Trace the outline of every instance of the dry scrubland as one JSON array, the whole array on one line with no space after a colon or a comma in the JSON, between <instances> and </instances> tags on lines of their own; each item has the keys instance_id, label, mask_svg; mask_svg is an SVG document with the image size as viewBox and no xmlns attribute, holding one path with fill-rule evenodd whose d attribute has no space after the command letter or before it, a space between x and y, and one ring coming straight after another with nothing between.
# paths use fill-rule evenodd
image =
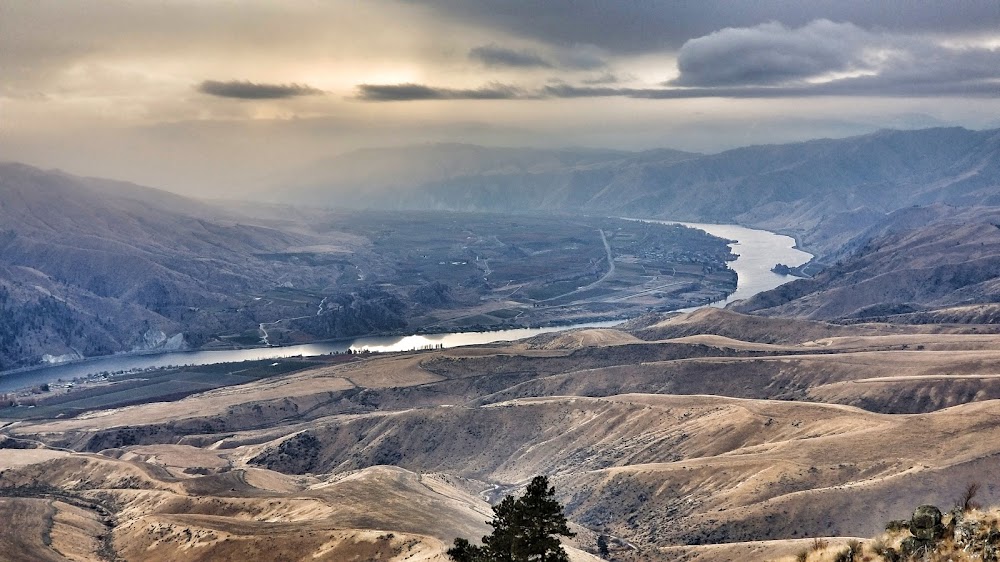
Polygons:
<instances>
[{"instance_id":1,"label":"dry scrubland","mask_svg":"<svg viewBox=\"0 0 1000 562\"><path fill-rule=\"evenodd\" d=\"M970 562L997 559L1000 539L1000 511L995 508L983 510L976 505L966 509L954 509L942 516L940 535L915 552L917 559L938 562ZM800 544L795 554L778 558L775 562L842 562L846 560L866 561L906 559L902 553L908 549L907 541L913 541L913 534L906 526L906 521L891 521L885 531L869 539L854 539L835 541L818 538ZM786 549L794 545L786 544Z\"/></svg>"},{"instance_id":2,"label":"dry scrubland","mask_svg":"<svg viewBox=\"0 0 1000 562\"><path fill-rule=\"evenodd\" d=\"M710 308L683 316L643 318L621 328L546 335L526 342L381 357L312 369L193 395L176 402L147 404L84 414L76 418L8 422L0 430L0 509L5 519L18 522L18 533L0 532L0 552L22 552L25 560L93 559L160 560L444 560L443 551L455 536L476 538L488 532L489 501L517 491L535 474L549 474L578 536L569 545L576 560L592 560L598 534L610 536L612 558L623 560L790 560L824 536L831 557L854 537L875 537L889 520L907 518L915 506L928 503L948 508L969 481L982 481L981 502L1000 500L1000 487L989 479L1000 470L1000 337L973 326L906 327L870 324L852 326L752 317ZM830 558L818 549L810 561Z\"/></svg>"}]
</instances>

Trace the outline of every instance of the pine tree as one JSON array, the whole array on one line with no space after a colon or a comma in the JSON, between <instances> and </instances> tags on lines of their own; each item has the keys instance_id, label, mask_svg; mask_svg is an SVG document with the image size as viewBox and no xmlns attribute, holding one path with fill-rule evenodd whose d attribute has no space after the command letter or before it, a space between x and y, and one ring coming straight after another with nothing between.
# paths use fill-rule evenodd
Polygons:
<instances>
[{"instance_id":1,"label":"pine tree","mask_svg":"<svg viewBox=\"0 0 1000 562\"><path fill-rule=\"evenodd\" d=\"M608 544L607 539L604 535L599 535L597 539L597 544L598 552L600 557L606 559L609 557L610 553Z\"/></svg>"},{"instance_id":2,"label":"pine tree","mask_svg":"<svg viewBox=\"0 0 1000 562\"><path fill-rule=\"evenodd\" d=\"M493 507L494 519L490 524L494 529L492 534L483 537L484 550L490 562L513 562L517 559L513 558L514 546L521 533L522 519L520 500L508 495L500 503Z\"/></svg>"},{"instance_id":3,"label":"pine tree","mask_svg":"<svg viewBox=\"0 0 1000 562\"><path fill-rule=\"evenodd\" d=\"M454 546L445 553L455 562L489 562L487 557L483 548L478 546L473 545L467 540L463 538L457 538L454 542Z\"/></svg>"},{"instance_id":4,"label":"pine tree","mask_svg":"<svg viewBox=\"0 0 1000 562\"><path fill-rule=\"evenodd\" d=\"M529 485L525 493L519 501L520 531L513 542L512 551L514 561L568 562L568 557L560 544L559 536L571 537L575 536L568 528L562 506L555 499L555 488L549 487L548 479L544 476L536 476Z\"/></svg>"},{"instance_id":5,"label":"pine tree","mask_svg":"<svg viewBox=\"0 0 1000 562\"><path fill-rule=\"evenodd\" d=\"M524 495L516 499L512 496L508 496L493 508L494 518L489 524L493 527L493 533L482 538L483 547L473 546L465 539L456 539L454 545L447 553L454 562L568 562L568 556L560 543L559 536L571 537L576 536L568 528L562 506L555 499L555 488L549 486L547 476L537 476L529 484Z\"/></svg>"}]
</instances>

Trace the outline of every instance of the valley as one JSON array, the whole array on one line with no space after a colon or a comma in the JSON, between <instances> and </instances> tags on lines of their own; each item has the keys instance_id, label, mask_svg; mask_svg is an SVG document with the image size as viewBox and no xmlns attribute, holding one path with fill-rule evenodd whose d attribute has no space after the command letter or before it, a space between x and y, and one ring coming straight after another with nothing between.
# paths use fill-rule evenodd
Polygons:
<instances>
[{"instance_id":1,"label":"valley","mask_svg":"<svg viewBox=\"0 0 1000 562\"><path fill-rule=\"evenodd\" d=\"M0 0L0 562L1000 562L1000 3L996 0L617 1L611 0L155 0Z\"/></svg>"},{"instance_id":2,"label":"valley","mask_svg":"<svg viewBox=\"0 0 1000 562\"><path fill-rule=\"evenodd\" d=\"M312 212L245 206L238 212L147 188L75 177L13 164L0 166L0 220L5 230L0 239L0 372L54 362L123 353L229 349L424 332L479 331L624 319L653 310L668 310L720 300L736 289L736 275L726 266L733 258L725 241L682 226L570 215L505 216L496 214L410 211ZM45 202L62 197L74 200L74 206L53 208Z\"/></svg>"},{"instance_id":3,"label":"valley","mask_svg":"<svg viewBox=\"0 0 1000 562\"><path fill-rule=\"evenodd\" d=\"M651 310L668 310L719 300L736 289L736 276L726 265L734 258L724 241L679 225L654 225L617 219L573 216L497 215L458 213L395 212L334 214L328 226L372 241L366 256L356 256L357 279L343 279L320 313L290 320L269 330L271 343L296 343L309 338L327 339L360 334L350 332L348 311L365 307L366 303L344 299L343 293L354 290L367 301L388 299L386 295L367 294L364 287L378 286L406 302L385 304L389 314L400 314L406 324L392 327L417 332L479 331L626 319ZM380 310L363 312L365 322L384 314Z\"/></svg>"},{"instance_id":4,"label":"valley","mask_svg":"<svg viewBox=\"0 0 1000 562\"><path fill-rule=\"evenodd\" d=\"M548 476L576 536L563 543L573 561L600 560L599 536L614 561L789 560L821 541L834 550L879 532L886 521L907 518L917 504L951 505L969 483L980 482L983 503L1000 503L997 483L1000 332L996 320L1000 213L990 204L988 168L959 157L992 154L996 132L928 130L731 151L723 154L483 151L443 176L414 167L425 182L395 200L391 169L378 189L384 207L359 210L202 203L152 190L12 165L0 170L5 231L0 237L0 342L6 367L139 351L164 354L93 359L122 367L95 372L86 361L39 369L32 388L3 394L0 404L0 510L24 532L0 534L0 551L24 552L24 560L302 559L442 562L454 538L486 535L492 506L540 474ZM908 148L914 153L829 179L842 163ZM522 189L548 194L530 209L507 209ZM736 226L668 223L664 219L729 220L795 237ZM47 208L40 193L79 199L78 208ZM793 270L807 261L802 278L772 272L779 262ZM496 341L525 327L546 327L515 341ZM218 361L182 359L218 352ZM542 189L566 180L573 189Z\"/></svg>"}]
</instances>

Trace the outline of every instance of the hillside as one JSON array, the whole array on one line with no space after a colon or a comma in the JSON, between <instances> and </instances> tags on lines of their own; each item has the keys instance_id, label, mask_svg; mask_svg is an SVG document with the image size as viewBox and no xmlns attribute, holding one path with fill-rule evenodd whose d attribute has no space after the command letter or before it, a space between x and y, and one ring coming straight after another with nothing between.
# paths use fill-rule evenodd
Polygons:
<instances>
[{"instance_id":1,"label":"hillside","mask_svg":"<svg viewBox=\"0 0 1000 562\"><path fill-rule=\"evenodd\" d=\"M725 264L734 257L724 240L681 226L572 215L504 215L422 211L297 212L289 208L210 205L141 186L72 176L10 163L0 170L0 370L120 352L287 344L416 331L442 332L511 328L616 319L722 299L736 288L736 275Z\"/></svg>"},{"instance_id":2,"label":"hillside","mask_svg":"<svg viewBox=\"0 0 1000 562\"><path fill-rule=\"evenodd\" d=\"M530 160L516 151L465 146L449 152L447 146L373 150L316 165L327 178L298 193L309 200L327 204L356 205L340 197L345 187L357 187L359 176L383 177L387 172L393 179L375 180L376 190L351 192L351 199L367 206L521 212L540 209L726 223L736 222L794 234L807 248L822 256L834 253L861 231L879 222L885 214L908 206L944 203L961 206L998 204L1000 177L1000 130L972 131L960 128L940 128L911 131L886 130L852 138L739 148L708 156L673 151L572 155L540 151ZM296 184L276 182L280 188Z\"/></svg>"},{"instance_id":3,"label":"hillside","mask_svg":"<svg viewBox=\"0 0 1000 562\"><path fill-rule=\"evenodd\" d=\"M829 267L813 279L799 280L733 305L734 310L765 315L841 321L891 321L901 323L987 322L1000 290L1000 211L993 208L957 208L941 205L909 209L893 212L885 222L862 233L840 253L837 264Z\"/></svg>"},{"instance_id":4,"label":"hillside","mask_svg":"<svg viewBox=\"0 0 1000 562\"><path fill-rule=\"evenodd\" d=\"M835 547L851 537L874 535L887 520L905 518L916 504L950 502L966 484L999 471L995 417L1000 391L992 366L999 360L1000 335L977 333L982 325L949 330L884 325L840 326L800 320L790 329L773 321L710 308L687 315L648 320L626 332L610 329L586 330L502 345L372 357L326 365L197 394L174 402L152 403L64 417L25 419L3 426L5 470L0 475L0 489L39 533L47 528L43 509L67 510L59 502L73 504L108 531L82 529L99 545L98 536L110 536L113 549L131 559L253 556L265 541L280 539L289 560L320 553L364 552L375 560L437 559L454 536L481 536L488 501L516 492L535 474L549 474L578 536L570 546L594 553L598 534L609 536L617 560L725 560L737 552L749 561L796 553L808 537L829 537ZM996 501L1000 490L987 484L982 501ZM716 333L724 326L737 326L744 338Z\"/></svg>"},{"instance_id":5,"label":"hillside","mask_svg":"<svg viewBox=\"0 0 1000 562\"><path fill-rule=\"evenodd\" d=\"M250 329L261 321L239 311L254 293L260 294L283 283L313 284L335 280L339 271L284 263L267 257L297 247L339 244L346 250L357 241L336 233L320 236L275 229L211 206L141 186L71 176L15 164L0 164L0 270L0 370L36 363L45 355L72 358L139 349L172 348L200 345L222 330Z\"/></svg>"}]
</instances>

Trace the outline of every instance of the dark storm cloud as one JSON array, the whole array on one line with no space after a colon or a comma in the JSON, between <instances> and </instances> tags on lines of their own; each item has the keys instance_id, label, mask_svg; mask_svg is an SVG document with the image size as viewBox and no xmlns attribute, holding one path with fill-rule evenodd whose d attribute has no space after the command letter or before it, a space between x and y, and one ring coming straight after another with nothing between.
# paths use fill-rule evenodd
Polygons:
<instances>
[{"instance_id":1,"label":"dark storm cloud","mask_svg":"<svg viewBox=\"0 0 1000 562\"><path fill-rule=\"evenodd\" d=\"M686 42L678 53L679 78L671 82L675 85L707 87L717 86L780 84L823 75L832 72L870 69L872 65L863 60L861 50L874 46L879 40L851 23L835 23L828 20L819 20L797 29L790 29L778 23L770 23L750 28L728 28Z\"/></svg>"},{"instance_id":2,"label":"dark storm cloud","mask_svg":"<svg viewBox=\"0 0 1000 562\"><path fill-rule=\"evenodd\" d=\"M411 83L402 84L386 84L382 85L364 84L357 86L358 98L365 101L410 101L433 100L483 100L514 99L525 97L519 88L503 84L489 84L477 89L461 89L437 87Z\"/></svg>"},{"instance_id":3,"label":"dark storm cloud","mask_svg":"<svg viewBox=\"0 0 1000 562\"><path fill-rule=\"evenodd\" d=\"M769 23L747 28L727 28L686 42L678 53L678 78L653 88L614 88L615 82L583 81L581 86L554 82L537 93L542 97L569 98L620 96L645 99L716 98L781 98L827 96L912 97L959 97L1000 98L1000 49L943 44L930 37L868 31L853 24L818 20L797 28L790 28L778 23Z\"/></svg>"},{"instance_id":4,"label":"dark storm cloud","mask_svg":"<svg viewBox=\"0 0 1000 562\"><path fill-rule=\"evenodd\" d=\"M996 95L1000 85L1000 51L981 47L957 47L943 45L927 37L868 31L852 24L817 20L795 30L773 22L749 28L729 28L686 42L677 54L679 76L666 85L708 89L771 86L787 86L786 91L799 92L803 95ZM770 91L750 88L747 92Z\"/></svg>"},{"instance_id":5,"label":"dark storm cloud","mask_svg":"<svg viewBox=\"0 0 1000 562\"><path fill-rule=\"evenodd\" d=\"M205 80L197 86L197 90L202 93L219 97L253 100L266 99L281 99L301 96L322 94L322 91L304 84L277 84L255 83L248 81L223 81Z\"/></svg>"},{"instance_id":6,"label":"dark storm cloud","mask_svg":"<svg viewBox=\"0 0 1000 562\"><path fill-rule=\"evenodd\" d=\"M554 65L532 51L509 49L492 44L473 48L469 51L469 57L491 67L550 68Z\"/></svg>"},{"instance_id":7,"label":"dark storm cloud","mask_svg":"<svg viewBox=\"0 0 1000 562\"><path fill-rule=\"evenodd\" d=\"M586 0L499 0L488 2L470 2L466 0L409 0L437 11L441 17L562 46L591 44L615 53L632 53L675 50L688 40L727 27L749 27L774 20L794 28L823 17L835 21L849 21L863 28L878 28L901 33L939 32L944 33L979 32L995 33L1000 27L1000 3L995 0L966 0L958 2L935 0L763 0L736 3L731 0L703 0L693 1L661 0L600 1Z\"/></svg>"}]
</instances>

